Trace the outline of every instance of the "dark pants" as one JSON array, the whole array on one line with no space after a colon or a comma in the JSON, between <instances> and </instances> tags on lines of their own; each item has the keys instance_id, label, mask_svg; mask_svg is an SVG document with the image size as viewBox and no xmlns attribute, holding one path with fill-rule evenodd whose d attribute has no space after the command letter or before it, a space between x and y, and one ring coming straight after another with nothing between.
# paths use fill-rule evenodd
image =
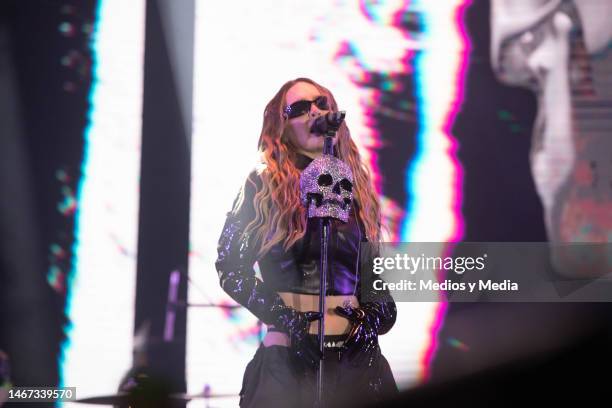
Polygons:
<instances>
[{"instance_id":1,"label":"dark pants","mask_svg":"<svg viewBox=\"0 0 612 408\"><path fill-rule=\"evenodd\" d=\"M311 408L314 404L316 388L317 369L305 367L298 362L286 346L275 346L265 347L261 345L248 365L244 374L240 403L241 408L280 407L297 407ZM325 351L324 370L324 395L326 407L360 406L381 401L386 398L397 394L398 390L387 360L378 352L373 364L369 367L367 361L360 365L355 365L337 348L330 348Z\"/></svg>"}]
</instances>

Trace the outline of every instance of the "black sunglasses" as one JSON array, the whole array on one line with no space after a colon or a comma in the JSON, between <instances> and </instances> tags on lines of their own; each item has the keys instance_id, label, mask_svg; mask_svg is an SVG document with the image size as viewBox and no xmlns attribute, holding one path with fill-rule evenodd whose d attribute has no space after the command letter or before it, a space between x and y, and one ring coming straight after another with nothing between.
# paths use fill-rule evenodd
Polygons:
<instances>
[{"instance_id":1,"label":"black sunglasses","mask_svg":"<svg viewBox=\"0 0 612 408\"><path fill-rule=\"evenodd\" d=\"M326 96L319 96L312 101L305 100L301 100L297 101L290 105L285 108L284 112L287 119L291 119L302 115L310 112L311 106L314 103L317 108L323 110L328 110L329 108L328 100Z\"/></svg>"}]
</instances>

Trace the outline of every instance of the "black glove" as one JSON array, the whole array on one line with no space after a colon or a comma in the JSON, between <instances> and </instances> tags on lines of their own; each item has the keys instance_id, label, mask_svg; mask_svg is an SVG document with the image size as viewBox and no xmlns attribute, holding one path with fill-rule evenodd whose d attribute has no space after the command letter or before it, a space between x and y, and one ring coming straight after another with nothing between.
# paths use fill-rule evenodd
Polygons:
<instances>
[{"instance_id":1,"label":"black glove","mask_svg":"<svg viewBox=\"0 0 612 408\"><path fill-rule=\"evenodd\" d=\"M395 303L388 291L377 293L370 291L370 298L377 301L361 302L361 281L359 284L359 291L360 307L356 308L339 306L335 308L336 313L348 319L352 324L351 329L343 346L349 360L356 365L362 365L367 361L368 366L372 366L380 354L380 350L378 344L378 336L387 333L395 323L397 312Z\"/></svg>"},{"instance_id":2,"label":"black glove","mask_svg":"<svg viewBox=\"0 0 612 408\"><path fill-rule=\"evenodd\" d=\"M275 327L281 331L287 333L290 339L290 347L293 354L303 363L310 368L314 368L318 365L321 355L316 343L311 338L308 332L311 322L321 319L322 313L312 311L304 312L300 312L288 306L274 308L273 312L276 316Z\"/></svg>"},{"instance_id":3,"label":"black glove","mask_svg":"<svg viewBox=\"0 0 612 408\"><path fill-rule=\"evenodd\" d=\"M348 360L356 366L362 366L366 361L369 367L376 361L379 352L378 341L378 334L380 327L380 321L374 314L369 314L362 308L355 308L349 307L345 308L338 306L335 310L339 315L344 317L350 321L352 326L342 347L346 354Z\"/></svg>"}]
</instances>

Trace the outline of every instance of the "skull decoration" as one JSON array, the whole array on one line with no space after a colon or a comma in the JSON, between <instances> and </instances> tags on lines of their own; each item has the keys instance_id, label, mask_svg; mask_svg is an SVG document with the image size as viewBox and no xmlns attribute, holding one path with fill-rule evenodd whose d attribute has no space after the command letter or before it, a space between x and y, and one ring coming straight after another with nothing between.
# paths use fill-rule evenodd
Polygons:
<instances>
[{"instance_id":1,"label":"skull decoration","mask_svg":"<svg viewBox=\"0 0 612 408\"><path fill-rule=\"evenodd\" d=\"M352 201L353 176L349 166L342 161L330 155L322 155L311 162L303 171L300 178L301 200L304 205L308 208L308 218L322 218L327 217L339 219L344 222L348 222L350 208Z\"/></svg>"}]
</instances>

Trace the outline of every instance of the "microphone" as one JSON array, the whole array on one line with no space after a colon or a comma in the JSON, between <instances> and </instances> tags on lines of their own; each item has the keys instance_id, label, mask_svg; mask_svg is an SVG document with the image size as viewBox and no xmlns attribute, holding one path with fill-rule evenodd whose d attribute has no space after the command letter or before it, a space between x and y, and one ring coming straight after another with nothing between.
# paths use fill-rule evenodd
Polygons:
<instances>
[{"instance_id":1,"label":"microphone","mask_svg":"<svg viewBox=\"0 0 612 408\"><path fill-rule=\"evenodd\" d=\"M330 112L324 115L317 118L311 127L310 132L315 134L324 135L331 131L333 132L337 131L344 120L346 113L345 111L340 111L336 112Z\"/></svg>"}]
</instances>

